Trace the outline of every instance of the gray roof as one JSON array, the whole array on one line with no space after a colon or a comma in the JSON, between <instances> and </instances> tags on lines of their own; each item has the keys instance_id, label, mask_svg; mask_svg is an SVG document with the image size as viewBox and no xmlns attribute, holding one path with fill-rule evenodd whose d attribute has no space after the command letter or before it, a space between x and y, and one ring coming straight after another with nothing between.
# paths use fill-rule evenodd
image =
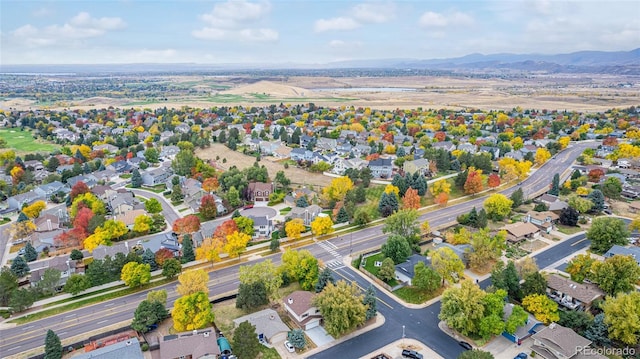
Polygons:
<instances>
[{"instance_id":1,"label":"gray roof","mask_svg":"<svg viewBox=\"0 0 640 359\"><path fill-rule=\"evenodd\" d=\"M276 311L272 309L266 309L233 320L236 327L241 323L247 321L256 327L256 334L263 334L269 340L274 336L280 333L289 331L289 327L282 322L281 319Z\"/></svg>"},{"instance_id":2,"label":"gray roof","mask_svg":"<svg viewBox=\"0 0 640 359\"><path fill-rule=\"evenodd\" d=\"M252 219L254 222L254 226L268 226L270 221L267 216L258 216L256 217L252 216L248 216L248 218Z\"/></svg>"},{"instance_id":3,"label":"gray roof","mask_svg":"<svg viewBox=\"0 0 640 359\"><path fill-rule=\"evenodd\" d=\"M543 346L556 352L560 352L564 357L569 358L573 357L578 352L578 348L583 348L591 344L591 341L577 334L573 330L559 325L555 323L553 323L532 336L533 339L541 342Z\"/></svg>"},{"instance_id":4,"label":"gray roof","mask_svg":"<svg viewBox=\"0 0 640 359\"><path fill-rule=\"evenodd\" d=\"M621 255L632 256L640 266L640 247L633 246L631 247L625 247L618 245L613 245L610 250L606 252L604 256L607 258L612 257L615 255Z\"/></svg>"},{"instance_id":5,"label":"gray roof","mask_svg":"<svg viewBox=\"0 0 640 359\"><path fill-rule=\"evenodd\" d=\"M430 266L430 260L423 256L419 254L412 254L406 261L395 266L396 270L407 275L409 278L413 278L415 274L414 272L414 268L417 263L422 262L426 264L424 265Z\"/></svg>"},{"instance_id":6,"label":"gray roof","mask_svg":"<svg viewBox=\"0 0 640 359\"><path fill-rule=\"evenodd\" d=\"M76 355L71 358L76 359L124 359L122 358L133 359L144 358L143 354L140 348L140 344L137 338L130 338L130 339L103 347L89 352Z\"/></svg>"},{"instance_id":7,"label":"gray roof","mask_svg":"<svg viewBox=\"0 0 640 359\"><path fill-rule=\"evenodd\" d=\"M220 354L220 349L216 341L216 334L211 328L197 331L181 333L177 335L170 335L163 338L160 343L160 359L170 359L184 357L189 355L194 358L200 358L206 355L214 355L214 357Z\"/></svg>"}]
</instances>

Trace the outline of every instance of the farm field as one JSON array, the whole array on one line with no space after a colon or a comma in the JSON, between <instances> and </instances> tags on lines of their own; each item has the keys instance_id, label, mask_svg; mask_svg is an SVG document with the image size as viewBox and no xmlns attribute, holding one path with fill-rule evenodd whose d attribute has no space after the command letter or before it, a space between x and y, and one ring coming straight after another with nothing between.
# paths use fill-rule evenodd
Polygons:
<instances>
[{"instance_id":1,"label":"farm field","mask_svg":"<svg viewBox=\"0 0 640 359\"><path fill-rule=\"evenodd\" d=\"M47 143L39 139L37 140L32 137L31 132L26 130L22 131L16 128L2 128L0 131L0 138L4 139L7 143L7 148L15 149L14 150L19 153L36 152L50 152L60 147L54 144Z\"/></svg>"}]
</instances>

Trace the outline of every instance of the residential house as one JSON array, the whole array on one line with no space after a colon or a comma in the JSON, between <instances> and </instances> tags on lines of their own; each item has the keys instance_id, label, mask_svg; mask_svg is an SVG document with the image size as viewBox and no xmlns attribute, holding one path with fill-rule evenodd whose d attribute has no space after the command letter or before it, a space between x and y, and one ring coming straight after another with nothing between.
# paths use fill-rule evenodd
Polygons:
<instances>
[{"instance_id":1,"label":"residential house","mask_svg":"<svg viewBox=\"0 0 640 359\"><path fill-rule=\"evenodd\" d=\"M140 203L136 198L135 200L134 194L123 189L119 189L117 192L117 195L109 197L107 202L107 206L111 209L111 211L114 215L118 215L136 209L144 208L144 204Z\"/></svg>"},{"instance_id":2,"label":"residential house","mask_svg":"<svg viewBox=\"0 0 640 359\"><path fill-rule=\"evenodd\" d=\"M537 238L540 234L540 229L535 225L531 223L527 222L515 222L517 223L508 224L499 229L507 231L507 240L514 243L529 239L533 239Z\"/></svg>"},{"instance_id":3,"label":"residential house","mask_svg":"<svg viewBox=\"0 0 640 359\"><path fill-rule=\"evenodd\" d=\"M629 203L629 211L634 214L640 212L640 201L633 201Z\"/></svg>"},{"instance_id":4,"label":"residential house","mask_svg":"<svg viewBox=\"0 0 640 359\"><path fill-rule=\"evenodd\" d=\"M48 269L54 269L61 272L60 279L57 286L62 288L71 274L75 273L76 266L76 262L72 260L67 256L56 256L51 258L46 262L45 266L35 269L30 272L29 280L31 285L34 286L43 278L44 272Z\"/></svg>"},{"instance_id":5,"label":"residential house","mask_svg":"<svg viewBox=\"0 0 640 359\"><path fill-rule=\"evenodd\" d=\"M282 146L278 147L272 154L273 157L280 160L289 158L291 153L293 149L287 146Z\"/></svg>"},{"instance_id":6,"label":"residential house","mask_svg":"<svg viewBox=\"0 0 640 359\"><path fill-rule=\"evenodd\" d=\"M446 243L440 243L435 246L436 249L443 248L448 248L452 250L462 261L464 263L465 267L468 267L468 259L466 254L473 249L469 244L454 245L444 242Z\"/></svg>"},{"instance_id":7,"label":"residential house","mask_svg":"<svg viewBox=\"0 0 640 359\"><path fill-rule=\"evenodd\" d=\"M135 218L141 215L147 215L147 212L143 209L132 209L120 213L115 216L115 220L123 222L125 225L129 230L133 230L133 229L135 222Z\"/></svg>"},{"instance_id":8,"label":"residential house","mask_svg":"<svg viewBox=\"0 0 640 359\"><path fill-rule=\"evenodd\" d=\"M403 165L403 169L406 174L413 174L417 172L422 176L426 175L429 171L429 160L422 158L410 161L405 161Z\"/></svg>"},{"instance_id":9,"label":"residential house","mask_svg":"<svg viewBox=\"0 0 640 359\"><path fill-rule=\"evenodd\" d=\"M85 174L81 175L80 175L72 177L67 180L67 184L71 187L72 187L79 182L83 182L90 188L94 187L98 182L97 178L94 175L90 174L83 175Z\"/></svg>"},{"instance_id":10,"label":"residential house","mask_svg":"<svg viewBox=\"0 0 640 359\"><path fill-rule=\"evenodd\" d=\"M424 263L425 265L430 266L431 264L429 259L419 254L414 254L407 258L405 262L395 265L395 271L396 279L401 282L407 285L412 285L412 280L415 274L414 269L415 265L420 262Z\"/></svg>"},{"instance_id":11,"label":"residential house","mask_svg":"<svg viewBox=\"0 0 640 359\"><path fill-rule=\"evenodd\" d=\"M268 202L270 194L274 192L273 183L252 182L248 184L247 191L249 200L253 202Z\"/></svg>"},{"instance_id":12,"label":"residential house","mask_svg":"<svg viewBox=\"0 0 640 359\"><path fill-rule=\"evenodd\" d=\"M85 346L85 353L76 354L71 358L75 359L110 359L117 358L138 359L142 359L144 358L139 341L136 337L128 338L120 341L114 340L102 340L90 343L91 347Z\"/></svg>"},{"instance_id":13,"label":"residential house","mask_svg":"<svg viewBox=\"0 0 640 359\"><path fill-rule=\"evenodd\" d=\"M335 139L321 137L319 138L318 138L316 143L315 148L321 151L333 151L337 146L337 140Z\"/></svg>"},{"instance_id":14,"label":"residential house","mask_svg":"<svg viewBox=\"0 0 640 359\"><path fill-rule=\"evenodd\" d=\"M321 214L323 210L320 206L314 204L307 207L293 207L289 213L287 214L285 218L290 219L302 219L305 225L309 226L314 219L320 214Z\"/></svg>"},{"instance_id":15,"label":"residential house","mask_svg":"<svg viewBox=\"0 0 640 359\"><path fill-rule=\"evenodd\" d=\"M114 171L120 174L132 172L133 168L127 161L123 160L121 161L113 162L113 163L107 166L107 169Z\"/></svg>"},{"instance_id":16,"label":"residential house","mask_svg":"<svg viewBox=\"0 0 640 359\"><path fill-rule=\"evenodd\" d=\"M523 340L529 337L534 334L539 330L545 327L544 324L535 319L533 315L527 312L528 317L524 325L519 326L513 334L509 333L505 330L502 334L502 336L519 345L521 344ZM503 308L503 320L506 322L513 312L514 304L510 303L506 303Z\"/></svg>"},{"instance_id":17,"label":"residential house","mask_svg":"<svg viewBox=\"0 0 640 359\"><path fill-rule=\"evenodd\" d=\"M290 154L290 158L295 161L311 161L313 157L313 152L304 148L295 148L291 150Z\"/></svg>"},{"instance_id":18,"label":"residential house","mask_svg":"<svg viewBox=\"0 0 640 359\"><path fill-rule=\"evenodd\" d=\"M273 221L267 216L247 216L254 221L254 230L253 239L262 238L270 238L271 234L274 229Z\"/></svg>"},{"instance_id":19,"label":"residential house","mask_svg":"<svg viewBox=\"0 0 640 359\"><path fill-rule=\"evenodd\" d=\"M263 155L267 155L268 156L273 155L276 150L282 146L283 146L282 142L279 140L275 140L277 141L261 141L260 146L260 150Z\"/></svg>"},{"instance_id":20,"label":"residential house","mask_svg":"<svg viewBox=\"0 0 640 359\"><path fill-rule=\"evenodd\" d=\"M555 224L559 218L559 216L553 212L549 211L538 212L534 211L530 211L526 213L525 221L531 223L537 226L543 231L548 234L550 233L553 227L553 224Z\"/></svg>"},{"instance_id":21,"label":"residential house","mask_svg":"<svg viewBox=\"0 0 640 359\"><path fill-rule=\"evenodd\" d=\"M392 164L392 160L387 158L379 158L368 162L368 166L374 178L390 178L392 175L392 170L393 166Z\"/></svg>"},{"instance_id":22,"label":"residential house","mask_svg":"<svg viewBox=\"0 0 640 359\"><path fill-rule=\"evenodd\" d=\"M99 144L101 145L97 145L93 146L93 150L96 151L104 151L110 153L114 153L118 152L119 148L118 147L111 144Z\"/></svg>"},{"instance_id":23,"label":"residential house","mask_svg":"<svg viewBox=\"0 0 640 359\"><path fill-rule=\"evenodd\" d=\"M34 223L36 227L35 230L37 232L46 232L56 230L60 228L60 219L56 216L52 214L44 214L34 220Z\"/></svg>"},{"instance_id":24,"label":"residential house","mask_svg":"<svg viewBox=\"0 0 640 359\"><path fill-rule=\"evenodd\" d=\"M510 158L511 158L517 161L522 161L524 158L524 154L520 151L512 151L505 153L503 157Z\"/></svg>"},{"instance_id":25,"label":"residential house","mask_svg":"<svg viewBox=\"0 0 640 359\"><path fill-rule=\"evenodd\" d=\"M480 148L479 152L483 152L491 154L493 160L494 160L498 159L500 154L500 150L498 147L484 146L480 146Z\"/></svg>"},{"instance_id":26,"label":"residential house","mask_svg":"<svg viewBox=\"0 0 640 359\"><path fill-rule=\"evenodd\" d=\"M290 330L288 326L284 324L276 311L272 309L266 309L250 314L233 320L236 328L242 323L246 321L255 326L255 330L260 340L265 341L271 344L282 342L287 339L287 334Z\"/></svg>"},{"instance_id":27,"label":"residential house","mask_svg":"<svg viewBox=\"0 0 640 359\"><path fill-rule=\"evenodd\" d=\"M604 298L606 294L595 284L587 283L578 283L556 274L550 274L547 278L547 295L560 305L569 309L588 310L594 301Z\"/></svg>"},{"instance_id":28,"label":"residential house","mask_svg":"<svg viewBox=\"0 0 640 359\"><path fill-rule=\"evenodd\" d=\"M92 174L97 180L98 181L109 182L114 180L119 177L118 173L112 170L106 169L105 170L93 172Z\"/></svg>"},{"instance_id":29,"label":"residential house","mask_svg":"<svg viewBox=\"0 0 640 359\"><path fill-rule=\"evenodd\" d=\"M472 154L475 154L477 151L477 146L473 144L469 143L462 143L457 146L457 150L465 152Z\"/></svg>"},{"instance_id":30,"label":"residential house","mask_svg":"<svg viewBox=\"0 0 640 359\"><path fill-rule=\"evenodd\" d=\"M599 359L604 357L595 353L590 353L587 355L580 350L586 348L591 344L591 341L574 332L572 329L564 327L556 323L551 323L549 326L544 328L531 336L534 342L530 349L539 357L546 359Z\"/></svg>"},{"instance_id":31,"label":"residential house","mask_svg":"<svg viewBox=\"0 0 640 359\"><path fill-rule=\"evenodd\" d=\"M352 154L356 157L366 156L370 154L371 152L371 146L370 146L366 144L357 144L352 150Z\"/></svg>"},{"instance_id":32,"label":"residential house","mask_svg":"<svg viewBox=\"0 0 640 359\"><path fill-rule=\"evenodd\" d=\"M287 206L291 207L295 207L296 206L296 202L299 198L305 196L309 202L314 195L315 197L315 193L309 189L305 187L303 187L294 190L284 198L284 202Z\"/></svg>"},{"instance_id":33,"label":"residential house","mask_svg":"<svg viewBox=\"0 0 640 359\"><path fill-rule=\"evenodd\" d=\"M175 134L171 131L163 131L160 135L160 142L162 142L171 138Z\"/></svg>"},{"instance_id":34,"label":"residential house","mask_svg":"<svg viewBox=\"0 0 640 359\"><path fill-rule=\"evenodd\" d=\"M184 123L182 123L175 127L174 131L177 132L184 134L189 133L191 129L190 126Z\"/></svg>"},{"instance_id":35,"label":"residential house","mask_svg":"<svg viewBox=\"0 0 640 359\"><path fill-rule=\"evenodd\" d=\"M319 326L322 319L319 309L312 304L313 300L314 294L307 291L295 291L288 296L284 302L285 309L298 326L304 330L308 330Z\"/></svg>"},{"instance_id":36,"label":"residential house","mask_svg":"<svg viewBox=\"0 0 640 359\"><path fill-rule=\"evenodd\" d=\"M101 260L108 256L114 258L117 253L121 253L128 254L130 250L129 249L128 242L124 241L123 242L119 242L109 246L103 245L102 244L95 248L92 253L93 260Z\"/></svg>"},{"instance_id":37,"label":"residential house","mask_svg":"<svg viewBox=\"0 0 640 359\"><path fill-rule=\"evenodd\" d=\"M35 190L31 190L31 191L9 197L7 200L8 208L17 209L21 209L25 204L30 205L37 201L44 200L48 199L39 193Z\"/></svg>"},{"instance_id":38,"label":"residential house","mask_svg":"<svg viewBox=\"0 0 640 359\"><path fill-rule=\"evenodd\" d=\"M73 171L73 165L61 165L56 168L56 173L60 175L61 175L65 172L63 171Z\"/></svg>"},{"instance_id":39,"label":"residential house","mask_svg":"<svg viewBox=\"0 0 640 359\"><path fill-rule=\"evenodd\" d=\"M568 204L564 201L561 200L556 196L545 193L541 196L536 199L537 203L542 203L546 205L549 211L559 214L562 210L568 207Z\"/></svg>"},{"instance_id":40,"label":"residential house","mask_svg":"<svg viewBox=\"0 0 640 359\"><path fill-rule=\"evenodd\" d=\"M309 136L304 134L300 136L300 139L299 144L301 148L305 148L311 143L315 141L315 137Z\"/></svg>"},{"instance_id":41,"label":"residential house","mask_svg":"<svg viewBox=\"0 0 640 359\"><path fill-rule=\"evenodd\" d=\"M180 150L178 146L173 145L169 145L171 146L163 146L160 152L159 157L165 160L173 160L177 154Z\"/></svg>"},{"instance_id":42,"label":"residential house","mask_svg":"<svg viewBox=\"0 0 640 359\"><path fill-rule=\"evenodd\" d=\"M31 160L27 161L23 161L26 168L31 170L35 174L43 172L47 173L48 172L45 168L41 161L35 160Z\"/></svg>"},{"instance_id":43,"label":"residential house","mask_svg":"<svg viewBox=\"0 0 640 359\"><path fill-rule=\"evenodd\" d=\"M609 258L615 255L620 255L631 256L640 266L640 247L634 246L625 247L618 245L613 245L604 255L605 258Z\"/></svg>"},{"instance_id":44,"label":"residential house","mask_svg":"<svg viewBox=\"0 0 640 359\"><path fill-rule=\"evenodd\" d=\"M155 186L161 184L167 183L167 181L174 175L173 170L169 167L162 166L162 167L150 169L146 170L142 175L143 185L148 186Z\"/></svg>"},{"instance_id":45,"label":"residential house","mask_svg":"<svg viewBox=\"0 0 640 359\"><path fill-rule=\"evenodd\" d=\"M48 199L54 194L60 191L67 193L71 191L66 185L59 181L55 181L47 184L41 185L34 189L34 191L44 198Z\"/></svg>"},{"instance_id":46,"label":"residential house","mask_svg":"<svg viewBox=\"0 0 640 359\"><path fill-rule=\"evenodd\" d=\"M174 335L164 336L160 341L159 355L160 359L207 358L216 358L221 355L221 351L216 341L216 331L212 328L196 330L190 332L185 332Z\"/></svg>"},{"instance_id":47,"label":"residential house","mask_svg":"<svg viewBox=\"0 0 640 359\"><path fill-rule=\"evenodd\" d=\"M359 158L347 159L339 158L334 162L334 166L331 171L332 172L339 175L343 175L347 169L354 169L358 171L368 166L368 162Z\"/></svg>"},{"instance_id":48,"label":"residential house","mask_svg":"<svg viewBox=\"0 0 640 359\"><path fill-rule=\"evenodd\" d=\"M448 141L443 141L441 142L437 142L432 144L432 148L436 150L440 149L444 149L446 151L450 152L455 150L456 149L456 145L452 143L454 142Z\"/></svg>"},{"instance_id":49,"label":"residential house","mask_svg":"<svg viewBox=\"0 0 640 359\"><path fill-rule=\"evenodd\" d=\"M341 156L345 156L350 154L353 148L353 147L350 143L346 142L338 144L338 145L334 150Z\"/></svg>"},{"instance_id":50,"label":"residential house","mask_svg":"<svg viewBox=\"0 0 640 359\"><path fill-rule=\"evenodd\" d=\"M133 168L135 169L139 169L142 162L145 162L144 158L138 157L133 157L129 159L127 159L127 163Z\"/></svg>"}]
</instances>

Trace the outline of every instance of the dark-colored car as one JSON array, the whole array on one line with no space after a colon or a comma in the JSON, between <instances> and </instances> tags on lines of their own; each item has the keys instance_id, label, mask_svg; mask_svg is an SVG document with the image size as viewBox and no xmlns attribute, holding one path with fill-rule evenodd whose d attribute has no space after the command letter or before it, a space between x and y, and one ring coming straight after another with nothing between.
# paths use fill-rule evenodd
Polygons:
<instances>
[{"instance_id":1,"label":"dark-colored car","mask_svg":"<svg viewBox=\"0 0 640 359\"><path fill-rule=\"evenodd\" d=\"M423 355L415 351L411 350L406 350L406 349L402 351L402 356L407 358L416 359L423 359Z\"/></svg>"},{"instance_id":2,"label":"dark-colored car","mask_svg":"<svg viewBox=\"0 0 640 359\"><path fill-rule=\"evenodd\" d=\"M471 350L474 348L467 342L463 341L459 341L458 344L466 350Z\"/></svg>"},{"instance_id":3,"label":"dark-colored car","mask_svg":"<svg viewBox=\"0 0 640 359\"><path fill-rule=\"evenodd\" d=\"M528 355L526 353L522 352L518 354L514 359L527 359L528 357Z\"/></svg>"}]
</instances>

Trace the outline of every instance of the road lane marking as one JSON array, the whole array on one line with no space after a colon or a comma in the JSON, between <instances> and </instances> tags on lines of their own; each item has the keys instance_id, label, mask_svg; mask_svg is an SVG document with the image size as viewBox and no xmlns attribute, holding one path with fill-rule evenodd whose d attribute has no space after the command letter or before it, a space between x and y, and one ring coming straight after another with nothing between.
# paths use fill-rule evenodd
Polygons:
<instances>
[{"instance_id":1,"label":"road lane marking","mask_svg":"<svg viewBox=\"0 0 640 359\"><path fill-rule=\"evenodd\" d=\"M105 320L95 323L98 324L98 325L104 323L108 322L108 320Z\"/></svg>"},{"instance_id":2,"label":"road lane marking","mask_svg":"<svg viewBox=\"0 0 640 359\"><path fill-rule=\"evenodd\" d=\"M582 242L587 240L587 238L584 238L571 244L571 246L574 246Z\"/></svg>"},{"instance_id":3,"label":"road lane marking","mask_svg":"<svg viewBox=\"0 0 640 359\"><path fill-rule=\"evenodd\" d=\"M65 318L68 317L76 316L76 313L71 313L73 314L66 315Z\"/></svg>"},{"instance_id":4,"label":"road lane marking","mask_svg":"<svg viewBox=\"0 0 640 359\"><path fill-rule=\"evenodd\" d=\"M112 306L115 304L113 303L108 303L103 306L107 307Z\"/></svg>"},{"instance_id":5,"label":"road lane marking","mask_svg":"<svg viewBox=\"0 0 640 359\"><path fill-rule=\"evenodd\" d=\"M16 346L18 347L14 347L7 350L10 351L16 350L22 347L20 346Z\"/></svg>"},{"instance_id":6,"label":"road lane marking","mask_svg":"<svg viewBox=\"0 0 640 359\"><path fill-rule=\"evenodd\" d=\"M391 309L393 309L393 307L381 299L376 296L376 298L377 300ZM362 287L355 281L353 281L360 290L364 292L366 291L366 289ZM335 271L333 272L344 278L348 280L342 273ZM346 274L350 274L347 272L343 273Z\"/></svg>"}]
</instances>

